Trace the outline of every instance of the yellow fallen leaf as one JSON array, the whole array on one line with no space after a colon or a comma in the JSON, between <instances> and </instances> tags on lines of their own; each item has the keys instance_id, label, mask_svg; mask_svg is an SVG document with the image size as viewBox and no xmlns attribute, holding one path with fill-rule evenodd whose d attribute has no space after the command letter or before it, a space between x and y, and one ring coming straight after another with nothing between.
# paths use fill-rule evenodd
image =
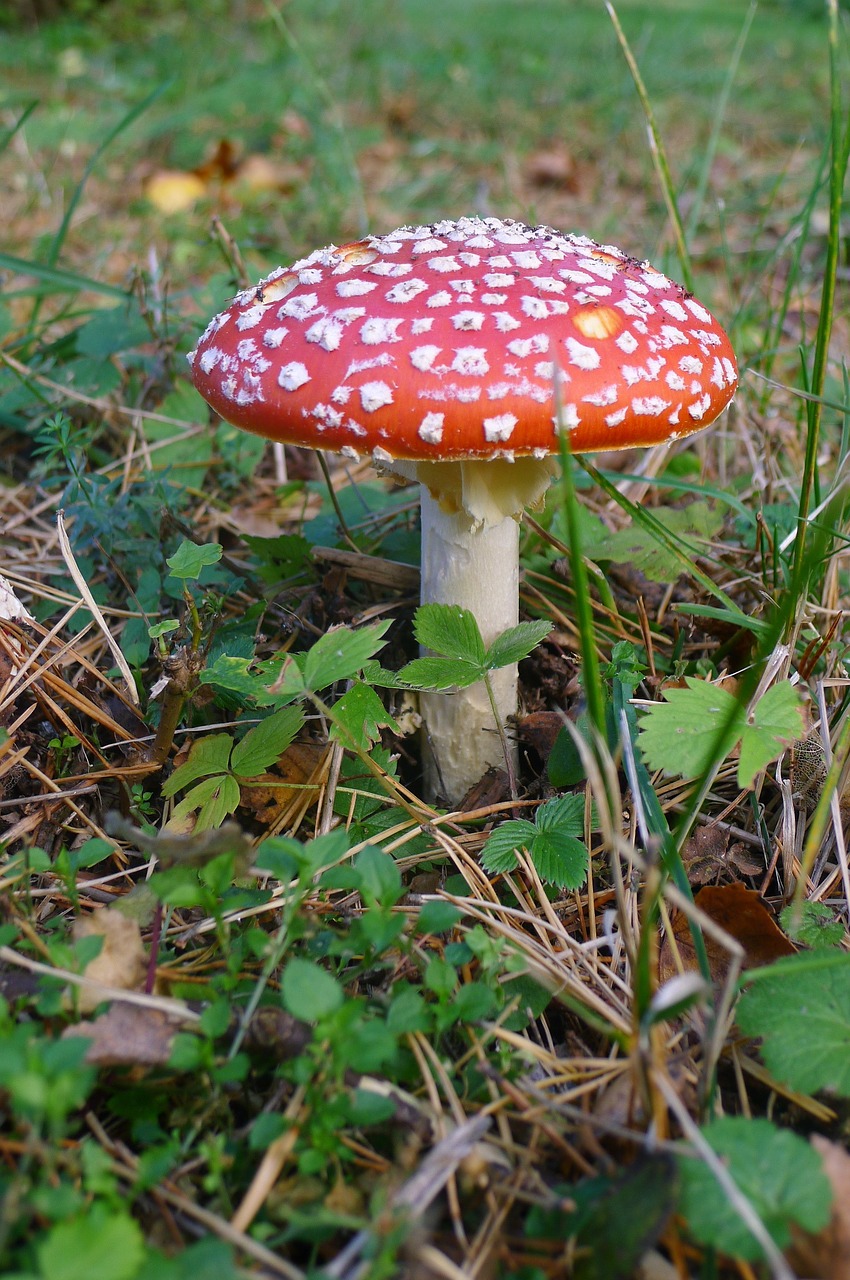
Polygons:
<instances>
[{"instance_id":1,"label":"yellow fallen leaf","mask_svg":"<svg viewBox=\"0 0 850 1280\"><path fill-rule=\"evenodd\" d=\"M185 212L206 194L206 184L193 172L162 170L153 174L148 180L145 186L145 198L159 211L167 214Z\"/></svg>"},{"instance_id":2,"label":"yellow fallen leaf","mask_svg":"<svg viewBox=\"0 0 850 1280\"><path fill-rule=\"evenodd\" d=\"M119 988L123 990L137 989L142 985L145 973L145 953L138 922L114 908L103 908L75 921L73 932L75 940L93 936L102 936L103 943L100 953L85 966L84 975L90 982L78 989L78 1006L81 1012L91 1012L106 997L102 987Z\"/></svg>"}]
</instances>

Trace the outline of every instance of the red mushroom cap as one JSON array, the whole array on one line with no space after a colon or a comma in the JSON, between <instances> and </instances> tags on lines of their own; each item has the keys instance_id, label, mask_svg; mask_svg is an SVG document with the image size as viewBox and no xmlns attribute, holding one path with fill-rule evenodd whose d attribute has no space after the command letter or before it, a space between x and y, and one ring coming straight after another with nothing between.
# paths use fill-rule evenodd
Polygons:
<instances>
[{"instance_id":1,"label":"red mushroom cap","mask_svg":"<svg viewBox=\"0 0 850 1280\"><path fill-rule=\"evenodd\" d=\"M242 293L209 325L189 359L196 388L224 419L269 438L357 455L371 453L375 461L542 457L558 450L553 384L558 370L563 421L574 453L663 443L705 428L729 404L737 384L737 365L728 337L703 305L648 264L584 237L488 216L407 228L342 246L320 249Z\"/></svg>"}]
</instances>

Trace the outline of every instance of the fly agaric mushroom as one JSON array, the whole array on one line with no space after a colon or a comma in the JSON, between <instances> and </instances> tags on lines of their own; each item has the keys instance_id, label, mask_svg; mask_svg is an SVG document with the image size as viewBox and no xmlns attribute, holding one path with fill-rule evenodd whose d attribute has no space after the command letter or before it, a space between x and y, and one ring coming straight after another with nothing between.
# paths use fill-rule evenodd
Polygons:
<instances>
[{"instance_id":1,"label":"fly agaric mushroom","mask_svg":"<svg viewBox=\"0 0 850 1280\"><path fill-rule=\"evenodd\" d=\"M322 248L243 292L211 322L189 358L195 387L225 420L275 440L371 459L377 466L421 482L422 601L458 604L474 613L486 644L518 620L518 518L524 508L541 500L553 473L562 428L572 453L608 450L670 442L706 427L729 404L737 383L736 361L728 338L705 307L651 266L588 238L492 217L468 217ZM425 765L429 788L456 802L502 751L486 692L481 685L455 693L423 695L422 708L432 760ZM516 667L492 673L496 703L503 726L517 710ZM562 405L558 414L552 389L557 377Z\"/></svg>"}]
</instances>

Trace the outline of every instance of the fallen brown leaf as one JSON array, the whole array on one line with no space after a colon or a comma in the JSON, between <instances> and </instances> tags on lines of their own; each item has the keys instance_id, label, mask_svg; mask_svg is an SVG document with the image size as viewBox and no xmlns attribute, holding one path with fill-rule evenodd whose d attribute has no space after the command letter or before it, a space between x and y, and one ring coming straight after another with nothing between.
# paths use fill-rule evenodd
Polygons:
<instances>
[{"instance_id":1,"label":"fallen brown leaf","mask_svg":"<svg viewBox=\"0 0 850 1280\"><path fill-rule=\"evenodd\" d=\"M771 963L782 956L795 954L796 948L779 927L756 891L749 889L738 881L724 886L705 886L695 896L695 905L742 946L744 953L744 968L753 968ZM676 912L672 918L671 929L673 937L665 935L659 952L659 979L663 983L681 971L676 952L685 970L697 970L698 966L688 919L684 912ZM704 938L712 979L719 984L726 979L730 963L729 952L715 939L705 933Z\"/></svg>"},{"instance_id":2,"label":"fallen brown leaf","mask_svg":"<svg viewBox=\"0 0 850 1280\"><path fill-rule=\"evenodd\" d=\"M241 807L253 813L254 817L266 828L273 827L277 819L300 793L309 785L324 757L327 748L321 744L295 741L284 753L272 769L252 780L250 785L243 785L241 789Z\"/></svg>"},{"instance_id":3,"label":"fallen brown leaf","mask_svg":"<svg viewBox=\"0 0 850 1280\"><path fill-rule=\"evenodd\" d=\"M117 1066L162 1066L169 1062L174 1035L182 1028L182 1020L157 1009L116 1001L105 1013L91 1021L83 1021L64 1030L63 1037L82 1036L89 1037L92 1042L86 1053L85 1061L98 1067Z\"/></svg>"},{"instance_id":4,"label":"fallen brown leaf","mask_svg":"<svg viewBox=\"0 0 850 1280\"><path fill-rule=\"evenodd\" d=\"M553 143L532 153L528 158L525 165L526 179L531 185L541 187L554 187L574 193L579 189L579 170L574 154L560 143Z\"/></svg>"},{"instance_id":5,"label":"fallen brown leaf","mask_svg":"<svg viewBox=\"0 0 850 1280\"><path fill-rule=\"evenodd\" d=\"M764 870L764 860L740 842L729 845L729 833L718 826L698 826L682 848L682 855L691 885L702 885L728 879L736 873L740 875L756 875Z\"/></svg>"},{"instance_id":6,"label":"fallen brown leaf","mask_svg":"<svg viewBox=\"0 0 850 1280\"><path fill-rule=\"evenodd\" d=\"M829 1223L821 1232L813 1235L794 1231L794 1244L788 1252L788 1258L798 1275L809 1277L813 1280L850 1280L850 1155L844 1148L820 1135L813 1135L809 1141L822 1157L824 1171L832 1187L833 1195L832 1211Z\"/></svg>"}]
</instances>

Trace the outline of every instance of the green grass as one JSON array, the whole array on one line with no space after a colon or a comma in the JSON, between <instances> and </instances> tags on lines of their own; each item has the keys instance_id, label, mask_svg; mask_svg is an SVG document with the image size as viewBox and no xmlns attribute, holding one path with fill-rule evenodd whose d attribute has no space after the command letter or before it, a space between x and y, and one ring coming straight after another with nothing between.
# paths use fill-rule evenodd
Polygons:
<instances>
[{"instance_id":1,"label":"green grass","mask_svg":"<svg viewBox=\"0 0 850 1280\"><path fill-rule=\"evenodd\" d=\"M31 1280L180 1280L198 1275L385 1276L452 1265L541 1280L567 1250L585 1278L630 1273L645 1250L698 1250L706 1273L726 1276L754 1257L778 1276L790 1223L819 1231L830 1200L809 1131L844 1145L848 880L840 849L849 743L844 615L850 606L844 491L848 433L846 230L848 54L844 21L815 5L622 1L616 9L667 164L654 166L634 79L603 3L490 0L262 0L174 8L163 0L5 30L0 41L0 484L0 569L33 616L0 650L0 902L0 1270ZM490 212L585 231L684 276L727 323L744 372L738 401L716 430L645 464L572 466L522 533L526 622L504 653L555 628L522 667L532 747L562 726L548 763L530 747L517 800L485 790L454 816L424 803L403 671L427 622L434 663L490 662L468 619L415 615L409 568L419 555L415 501L368 472L331 466L335 492L301 459L284 485L262 443L210 420L187 380L183 354L244 272L249 279L319 244L468 212ZM767 958L700 894L701 857L728 823L730 838L711 873L781 904L793 888L795 850L807 871L783 925L817 951L767 968ZM200 167L221 141L291 166L284 191L248 190L215 177L192 207L167 215L145 197L151 173ZM94 961L139 998L95 1023ZM801 1061L795 992L830 1033ZM799 758L774 761L801 725L798 690L814 727ZM532 174L540 153L559 155L567 177L549 186ZM732 1041L726 1019L741 986L749 1037ZM777 945L769 912L752 904L763 945ZM99 1061L87 1063L78 1024L98 1038ZM326 554L354 549L361 559L339 571ZM71 546L61 550L54 523L62 508ZM693 962L679 977L670 937ZM703 682L734 676L715 697Z\"/></svg>"}]
</instances>

